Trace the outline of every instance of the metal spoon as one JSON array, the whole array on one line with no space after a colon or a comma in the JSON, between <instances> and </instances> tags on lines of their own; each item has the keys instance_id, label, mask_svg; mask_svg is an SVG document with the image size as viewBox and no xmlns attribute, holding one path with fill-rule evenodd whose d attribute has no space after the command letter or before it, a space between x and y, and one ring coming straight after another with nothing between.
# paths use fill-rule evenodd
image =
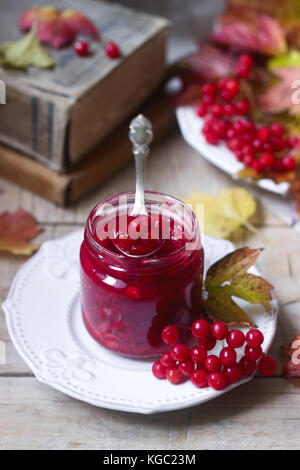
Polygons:
<instances>
[{"instance_id":1,"label":"metal spoon","mask_svg":"<svg viewBox=\"0 0 300 470\"><path fill-rule=\"evenodd\" d=\"M149 146L153 136L151 122L141 114L140 114L131 121L129 129L129 137L133 145L132 149L135 161L136 177L135 204L130 216L135 216L144 215L148 216L148 212L145 204L144 185L145 164L149 151ZM145 251L141 254L132 254L132 247L134 247L134 243L126 245L123 240L115 239L113 242L117 249L123 254L130 257L141 258L141 257L150 256L157 252L165 242L165 240L156 240L145 244Z\"/></svg>"}]
</instances>

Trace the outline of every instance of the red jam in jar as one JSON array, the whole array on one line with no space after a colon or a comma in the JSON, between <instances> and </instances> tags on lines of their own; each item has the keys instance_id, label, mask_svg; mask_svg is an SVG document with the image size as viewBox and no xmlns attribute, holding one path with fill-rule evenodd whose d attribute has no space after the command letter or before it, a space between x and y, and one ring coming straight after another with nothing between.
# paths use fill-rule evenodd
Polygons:
<instances>
[{"instance_id":1,"label":"red jam in jar","mask_svg":"<svg viewBox=\"0 0 300 470\"><path fill-rule=\"evenodd\" d=\"M86 224L84 240L80 251L81 273L81 299L83 319L87 330L96 341L105 347L119 354L130 357L143 358L155 356L169 349L161 340L161 331L167 324L174 323L190 325L199 311L193 303L192 289L196 282L202 282L204 258L197 218L190 208L177 199L160 193L146 192L145 197L148 216L130 217L134 202L134 193L124 193L108 199L97 205L90 214ZM186 341L188 337L188 330L182 329L180 341Z\"/></svg>"}]
</instances>

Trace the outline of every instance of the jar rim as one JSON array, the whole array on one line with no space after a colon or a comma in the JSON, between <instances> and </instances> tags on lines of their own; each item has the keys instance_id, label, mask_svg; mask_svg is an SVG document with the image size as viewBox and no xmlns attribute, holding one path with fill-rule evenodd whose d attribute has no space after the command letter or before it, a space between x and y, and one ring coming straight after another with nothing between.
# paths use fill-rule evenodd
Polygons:
<instances>
[{"instance_id":1,"label":"jar rim","mask_svg":"<svg viewBox=\"0 0 300 470\"><path fill-rule=\"evenodd\" d=\"M172 262L173 259L182 253L186 253L187 252L185 244L181 246L178 250L164 255L158 258L145 257L143 258L130 258L118 253L113 252L96 241L94 236L93 218L99 208L123 196L135 196L135 191L127 191L108 197L96 205L89 214L86 224L85 233L88 241L92 246L98 255L102 255L106 257L112 257L115 261L117 260L121 263L131 264L137 267L143 259L143 266L140 268L149 267L154 267L159 264ZM179 204L187 210L191 218L192 225L190 242L196 238L194 237L199 237L199 247L202 248L200 237L199 224L196 216L192 209L182 201L170 195L164 193L153 191L145 191L145 201L152 202L148 197L158 197L162 198L164 202L171 202ZM192 254L194 250L190 250ZM139 260L137 264L137 259Z\"/></svg>"}]
</instances>

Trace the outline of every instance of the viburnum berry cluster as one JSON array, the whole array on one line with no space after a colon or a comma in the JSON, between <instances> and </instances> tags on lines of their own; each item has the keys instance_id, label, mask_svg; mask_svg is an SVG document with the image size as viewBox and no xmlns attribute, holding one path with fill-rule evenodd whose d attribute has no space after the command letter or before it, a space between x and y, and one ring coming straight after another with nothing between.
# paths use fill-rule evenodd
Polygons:
<instances>
[{"instance_id":1,"label":"viburnum berry cluster","mask_svg":"<svg viewBox=\"0 0 300 470\"><path fill-rule=\"evenodd\" d=\"M216 145L223 141L234 154L237 159L243 163L246 167L250 167L258 173L268 170L278 172L294 170L297 165L295 158L289 153L298 143L298 138L294 136L288 136L284 127L279 122L274 122L268 126L258 127L249 116L251 109L251 102L242 96L241 80L249 77L253 65L253 58L247 54L242 54L238 61L236 77L221 78L217 84L211 82L205 83L202 87L203 98L197 109L197 115L202 118L206 118L202 131L207 142L212 145Z\"/></svg>"},{"instance_id":2,"label":"viburnum berry cluster","mask_svg":"<svg viewBox=\"0 0 300 470\"><path fill-rule=\"evenodd\" d=\"M199 319L194 321L190 329L194 340L190 346L177 342L179 338L179 328L175 325L169 325L164 328L161 336L164 343L171 346L170 351L163 353L160 358L152 366L153 375L159 379L166 379L175 385L189 379L198 388L210 387L216 390L221 390L245 377L254 374L257 368L265 376L270 376L274 374L276 369L276 361L271 357L263 354L262 345L264 337L261 331L257 329L249 329L246 335L240 330L236 329L229 330L226 324L220 321L216 321L211 325L204 319ZM217 341L222 341L222 348L219 354L209 354L208 352L215 348ZM237 349L244 347L244 355L237 363Z\"/></svg>"}]
</instances>

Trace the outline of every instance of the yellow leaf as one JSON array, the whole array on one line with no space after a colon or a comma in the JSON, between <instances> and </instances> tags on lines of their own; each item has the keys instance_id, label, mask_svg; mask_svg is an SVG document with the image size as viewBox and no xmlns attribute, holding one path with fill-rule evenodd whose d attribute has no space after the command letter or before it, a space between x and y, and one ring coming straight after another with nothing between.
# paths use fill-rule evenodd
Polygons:
<instances>
[{"instance_id":1,"label":"yellow leaf","mask_svg":"<svg viewBox=\"0 0 300 470\"><path fill-rule=\"evenodd\" d=\"M246 220L256 212L256 203L251 194L243 188L239 188L225 189L220 192L219 196L215 196L205 193L192 193L190 197L184 200L188 204L192 205L193 210L197 213L203 213L203 220L199 220L202 231L207 234L219 238L226 238L241 225L252 227ZM196 209L198 204L203 206L203 212Z\"/></svg>"},{"instance_id":2,"label":"yellow leaf","mask_svg":"<svg viewBox=\"0 0 300 470\"><path fill-rule=\"evenodd\" d=\"M2 65L8 67L26 69L30 66L35 66L39 68L49 68L54 66L54 62L47 50L42 46L36 34L36 26L33 26L29 33L23 38L17 41L8 43L0 44L0 61Z\"/></svg>"}]
</instances>

